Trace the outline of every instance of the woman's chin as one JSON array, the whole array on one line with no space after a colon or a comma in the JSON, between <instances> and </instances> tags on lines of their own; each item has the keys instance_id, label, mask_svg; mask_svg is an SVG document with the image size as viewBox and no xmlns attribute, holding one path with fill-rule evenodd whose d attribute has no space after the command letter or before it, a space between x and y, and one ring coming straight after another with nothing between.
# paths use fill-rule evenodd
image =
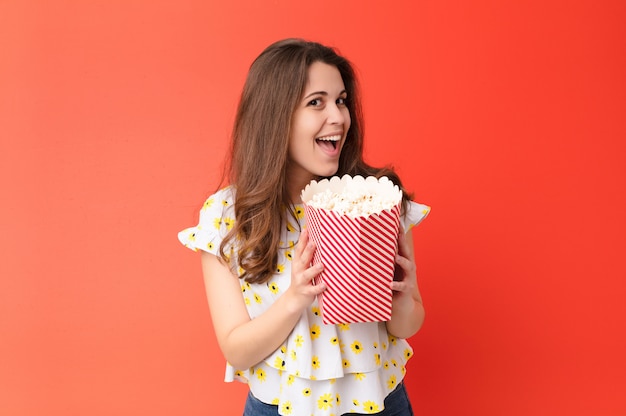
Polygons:
<instances>
[{"instance_id":1,"label":"woman's chin","mask_svg":"<svg viewBox=\"0 0 626 416\"><path fill-rule=\"evenodd\" d=\"M338 168L336 167L331 169L320 170L319 174L316 176L323 177L329 177L334 176L337 172Z\"/></svg>"}]
</instances>

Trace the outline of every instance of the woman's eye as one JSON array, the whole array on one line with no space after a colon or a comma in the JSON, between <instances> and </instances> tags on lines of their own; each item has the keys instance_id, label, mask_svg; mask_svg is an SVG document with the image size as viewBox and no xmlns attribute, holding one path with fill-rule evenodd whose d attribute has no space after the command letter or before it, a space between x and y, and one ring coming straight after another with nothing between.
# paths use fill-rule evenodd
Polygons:
<instances>
[{"instance_id":1,"label":"woman's eye","mask_svg":"<svg viewBox=\"0 0 626 416\"><path fill-rule=\"evenodd\" d=\"M345 97L340 97L342 98L337 99L337 104L340 105L346 105L347 101L347 98Z\"/></svg>"},{"instance_id":2,"label":"woman's eye","mask_svg":"<svg viewBox=\"0 0 626 416\"><path fill-rule=\"evenodd\" d=\"M314 106L316 107L321 105L322 103L321 99L314 99L310 101L309 101L308 105L310 106Z\"/></svg>"}]
</instances>

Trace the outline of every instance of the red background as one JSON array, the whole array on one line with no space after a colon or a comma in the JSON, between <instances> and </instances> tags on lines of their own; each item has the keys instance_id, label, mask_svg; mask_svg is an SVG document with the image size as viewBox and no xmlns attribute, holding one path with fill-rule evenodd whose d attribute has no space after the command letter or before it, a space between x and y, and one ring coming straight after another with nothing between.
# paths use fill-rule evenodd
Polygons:
<instances>
[{"instance_id":1,"label":"red background","mask_svg":"<svg viewBox=\"0 0 626 416\"><path fill-rule=\"evenodd\" d=\"M418 415L626 415L626 255L626 24L626 4L622 1L350 1L291 2L287 0L243 1L34 1L0 0L0 258L0 415L241 415L245 386L222 383L224 364L212 332L197 255L178 245L176 232L195 223L202 200L214 189L239 93L249 64L266 45L282 37L299 36L334 45L357 65L364 89L368 158L373 163L393 162L419 201L433 206L432 215L414 232L420 282L428 313L425 327L411 340L417 352L409 367L408 388Z\"/></svg>"}]
</instances>

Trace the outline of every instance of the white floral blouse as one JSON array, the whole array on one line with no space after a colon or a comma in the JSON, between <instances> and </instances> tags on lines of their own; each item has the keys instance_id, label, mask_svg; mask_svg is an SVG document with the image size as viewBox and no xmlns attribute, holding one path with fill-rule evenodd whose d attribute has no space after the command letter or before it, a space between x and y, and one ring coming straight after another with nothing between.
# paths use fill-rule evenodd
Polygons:
<instances>
[{"instance_id":1,"label":"white floral blouse","mask_svg":"<svg viewBox=\"0 0 626 416\"><path fill-rule=\"evenodd\" d=\"M388 335L385 322L353 323L327 325L323 323L316 300L303 314L282 346L257 365L246 369L236 369L227 363L225 381L237 380L248 384L253 396L266 403L278 405L280 415L340 415L346 413L376 413L382 411L384 398L402 381L406 371L406 363L414 352L407 341ZM251 284L241 280L241 292L251 319L260 316L290 285L293 248L304 225L304 206L295 206L299 224L288 223L283 230L282 241L276 272L268 282L261 284ZM226 187L208 198L201 209L199 225L179 232L180 243L195 251L200 249L217 255L222 239L234 223L234 192L232 187ZM428 206L412 202L401 221L406 232L421 221L431 211Z\"/></svg>"}]
</instances>

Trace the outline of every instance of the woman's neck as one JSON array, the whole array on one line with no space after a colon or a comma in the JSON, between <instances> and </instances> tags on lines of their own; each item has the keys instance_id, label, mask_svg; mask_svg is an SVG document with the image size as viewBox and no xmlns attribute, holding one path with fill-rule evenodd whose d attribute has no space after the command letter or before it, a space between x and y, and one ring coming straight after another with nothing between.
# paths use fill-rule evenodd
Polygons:
<instances>
[{"instance_id":1,"label":"woman's neck","mask_svg":"<svg viewBox=\"0 0 626 416\"><path fill-rule=\"evenodd\" d=\"M311 175L306 176L302 175L294 175L290 176L287 182L287 189L291 202L295 204L302 204L301 196L301 192L309 182L315 178Z\"/></svg>"}]
</instances>

